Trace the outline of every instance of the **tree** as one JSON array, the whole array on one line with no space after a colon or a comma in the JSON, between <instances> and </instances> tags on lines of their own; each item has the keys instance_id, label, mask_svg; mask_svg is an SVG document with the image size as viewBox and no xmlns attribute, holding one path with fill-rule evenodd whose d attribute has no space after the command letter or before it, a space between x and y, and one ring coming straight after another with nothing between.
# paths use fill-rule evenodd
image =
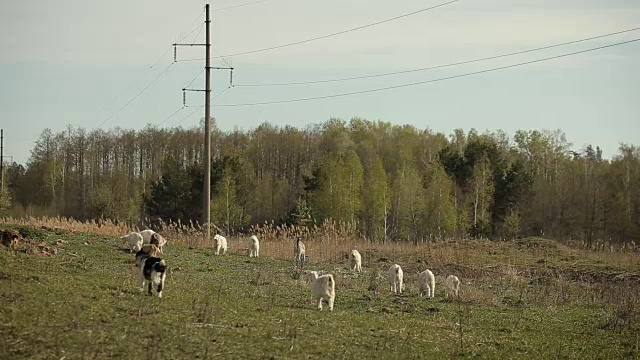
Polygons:
<instances>
[{"instance_id":1,"label":"tree","mask_svg":"<svg viewBox=\"0 0 640 360\"><path fill-rule=\"evenodd\" d=\"M494 200L492 210L492 217L493 233L498 234L504 220L510 209L516 206L528 196L532 196L530 192L532 179L530 174L527 170L525 160L521 158L517 158L502 176L497 177L496 182Z\"/></svg>"},{"instance_id":2,"label":"tree","mask_svg":"<svg viewBox=\"0 0 640 360\"><path fill-rule=\"evenodd\" d=\"M386 241L388 232L388 216L390 211L391 199L390 189L387 175L383 167L381 159L377 157L366 167L364 179L364 185L362 189L362 197L363 203L362 212L362 216L365 234L372 239Z\"/></svg>"},{"instance_id":3,"label":"tree","mask_svg":"<svg viewBox=\"0 0 640 360\"><path fill-rule=\"evenodd\" d=\"M501 228L501 237L507 240L511 240L516 239L519 235L521 231L520 223L521 219L519 212L515 209L511 208L508 212L505 218Z\"/></svg>"},{"instance_id":4,"label":"tree","mask_svg":"<svg viewBox=\"0 0 640 360\"><path fill-rule=\"evenodd\" d=\"M472 232L475 237L486 237L490 236L491 211L491 207L493 200L494 189L493 174L488 156L484 154L474 167L470 183L472 195L472 207L473 225Z\"/></svg>"},{"instance_id":5,"label":"tree","mask_svg":"<svg viewBox=\"0 0 640 360\"><path fill-rule=\"evenodd\" d=\"M293 212L292 212L290 216L290 220L291 224L306 227L312 224L312 214L311 209L308 204L306 200L302 197L300 197Z\"/></svg>"},{"instance_id":6,"label":"tree","mask_svg":"<svg viewBox=\"0 0 640 360\"><path fill-rule=\"evenodd\" d=\"M0 189L0 216L5 215L7 210L11 207L12 203L11 195L10 195L8 190L6 189Z\"/></svg>"},{"instance_id":7,"label":"tree","mask_svg":"<svg viewBox=\"0 0 640 360\"><path fill-rule=\"evenodd\" d=\"M236 182L233 176L233 172L231 168L226 168L223 172L222 176L216 183L213 193L213 199L211 203L211 221L218 224L223 224L228 234L230 234L232 229L242 225L242 208L238 202L236 191Z\"/></svg>"},{"instance_id":8,"label":"tree","mask_svg":"<svg viewBox=\"0 0 640 360\"><path fill-rule=\"evenodd\" d=\"M347 122L336 118L303 128L279 127L265 122L253 130L212 131L213 145L212 180L214 217L230 231L243 230L247 225L268 222L309 224L309 215L315 220L331 219L352 224L357 231L374 240L420 240L429 237L474 236L499 238L517 217L520 235L543 235L553 238L583 238L588 242L598 240L623 242L640 238L640 149L636 146L623 144L610 160L605 159L599 147L590 145L580 150L572 149L563 132L542 130L517 131L512 142L503 131L480 134L472 128L467 134L459 128L450 136L411 126L354 118ZM88 131L70 126L57 133L46 128L39 136L26 167L14 164L7 167L5 187L14 205L12 214L71 216L82 220L102 216L124 221L136 221L141 214L168 220L199 220L202 209L203 130L201 125L190 128L161 129L149 126L141 130L118 129Z\"/></svg>"},{"instance_id":9,"label":"tree","mask_svg":"<svg viewBox=\"0 0 640 360\"><path fill-rule=\"evenodd\" d=\"M456 210L452 193L454 185L452 180L448 176L442 166L437 165L432 167L427 182L425 195L426 203L424 220L425 226L425 232L431 236L440 239L453 236L457 223Z\"/></svg>"},{"instance_id":10,"label":"tree","mask_svg":"<svg viewBox=\"0 0 640 360\"><path fill-rule=\"evenodd\" d=\"M202 181L203 175L201 167L193 165L185 169L174 158L167 158L163 167L163 176L152 184L149 195L144 199L146 211L150 216L163 219L165 221L169 220L187 222L191 221L195 222L200 220L202 212Z\"/></svg>"},{"instance_id":11,"label":"tree","mask_svg":"<svg viewBox=\"0 0 640 360\"><path fill-rule=\"evenodd\" d=\"M410 162L403 162L394 177L392 188L393 197L392 203L394 234L397 239L408 240L415 242L418 240L422 223L422 218L425 202L425 194L421 179L415 167Z\"/></svg>"},{"instance_id":12,"label":"tree","mask_svg":"<svg viewBox=\"0 0 640 360\"><path fill-rule=\"evenodd\" d=\"M314 217L318 220L331 219L354 223L362 205L361 195L361 191L363 184L363 169L358 155L352 149L345 152L337 152L328 154L321 163L316 172L317 189L311 195Z\"/></svg>"}]
</instances>

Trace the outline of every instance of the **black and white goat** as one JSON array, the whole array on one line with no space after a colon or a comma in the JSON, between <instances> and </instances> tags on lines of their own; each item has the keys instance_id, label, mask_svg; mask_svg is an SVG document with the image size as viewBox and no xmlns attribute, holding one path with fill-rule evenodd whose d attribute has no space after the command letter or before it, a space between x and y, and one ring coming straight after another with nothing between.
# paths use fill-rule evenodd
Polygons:
<instances>
[{"instance_id":1,"label":"black and white goat","mask_svg":"<svg viewBox=\"0 0 640 360\"><path fill-rule=\"evenodd\" d=\"M157 285L157 293L159 298L161 298L167 271L167 266L164 260L160 258L151 256L145 250L141 250L136 253L136 264L138 268L140 277L141 285L140 292L144 292L145 281L149 281L148 288L148 295L153 295L152 289L153 285Z\"/></svg>"}]
</instances>

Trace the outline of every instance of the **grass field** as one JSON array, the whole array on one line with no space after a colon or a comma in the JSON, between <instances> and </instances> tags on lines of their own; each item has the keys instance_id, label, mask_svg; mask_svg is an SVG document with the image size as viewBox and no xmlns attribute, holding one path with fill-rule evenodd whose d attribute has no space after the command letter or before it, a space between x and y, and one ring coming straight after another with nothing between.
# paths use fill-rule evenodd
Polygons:
<instances>
[{"instance_id":1,"label":"grass field","mask_svg":"<svg viewBox=\"0 0 640 360\"><path fill-rule=\"evenodd\" d=\"M250 259L244 254L245 239L231 238L229 255L213 257L211 248L168 243L164 256L170 268L163 299L141 295L133 257L117 237L4 225L58 249L55 256L0 248L0 359L74 359L89 358L204 359L210 358L249 359L329 359L542 358L608 359L640 357L640 253L596 253L572 249L545 239L526 239L515 242L464 241L420 246L361 246L364 271L360 275L350 272L338 252L331 261L319 263L313 252L321 251L320 245L310 244L311 262L306 269L323 270L335 275L337 296L334 312L318 311L311 299L308 276L293 269L291 247L263 240L260 259ZM429 300L417 297L417 272L429 268L436 274L436 299ZM407 288L403 295L390 294L385 271L394 262L403 266ZM453 272L462 279L460 300L444 299L443 278ZM269 247L288 249L275 254Z\"/></svg>"}]
</instances>

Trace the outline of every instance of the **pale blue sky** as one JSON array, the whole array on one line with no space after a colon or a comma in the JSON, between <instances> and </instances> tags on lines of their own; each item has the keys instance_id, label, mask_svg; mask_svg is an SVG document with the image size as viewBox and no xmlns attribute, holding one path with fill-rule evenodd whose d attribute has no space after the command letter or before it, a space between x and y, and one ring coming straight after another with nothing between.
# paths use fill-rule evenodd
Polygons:
<instances>
[{"instance_id":1,"label":"pale blue sky","mask_svg":"<svg viewBox=\"0 0 640 360\"><path fill-rule=\"evenodd\" d=\"M184 33L203 8L203 0L177 1L16 1L0 0L0 125L5 131L5 154L26 163L34 141L46 126L58 132L70 124L92 129L113 114L172 61L172 51L137 84L105 109L99 110L146 70ZM587 144L600 145L609 158L621 142L640 144L640 41L617 47L488 74L382 92L308 102L248 107L214 107L212 112L223 131L237 127L250 129L265 121L302 127L336 117L347 119L356 116L450 133L456 128L506 131L510 136L518 129L562 129L577 150ZM314 80L364 75L438 65L522 50L614 32L640 26L640 0L462 0L444 7L352 33L277 50L233 57L235 84ZM212 13L212 34L215 48L222 54L236 53L315 37L396 16L447 1L343 1L271 0L260 3ZM213 102L223 104L270 101L348 92L426 80L557 55L640 37L640 30L629 33L575 45L469 65L382 78L307 86L248 88L234 87ZM102 127L141 128L161 121L182 106L181 88L203 68L203 62L176 62L167 73L124 110ZM204 48L178 48L178 59L203 57ZM214 94L228 85L228 72L216 72L213 78ZM211 2L212 9L249 3L255 0L228 0ZM188 93L189 106L202 105L202 93ZM186 108L164 124L171 126L194 110ZM198 123L204 113L200 111L181 124L188 127ZM202 76L193 85L204 87ZM197 42L205 41L203 32Z\"/></svg>"}]
</instances>

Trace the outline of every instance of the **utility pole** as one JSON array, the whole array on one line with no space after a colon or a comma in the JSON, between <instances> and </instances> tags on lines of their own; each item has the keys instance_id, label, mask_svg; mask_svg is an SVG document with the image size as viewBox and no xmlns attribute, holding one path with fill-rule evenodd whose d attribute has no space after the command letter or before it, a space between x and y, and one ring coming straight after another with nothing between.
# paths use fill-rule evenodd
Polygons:
<instances>
[{"instance_id":1,"label":"utility pole","mask_svg":"<svg viewBox=\"0 0 640 360\"><path fill-rule=\"evenodd\" d=\"M210 25L209 4L205 4L205 21L206 39L205 44L173 44L174 48L174 61L177 61L177 46L205 46L205 90L183 88L183 106L186 106L186 91L205 91L205 106L204 141L205 153L204 176L203 203L203 215L202 220L205 225L205 240L209 242L211 234L210 204L211 196L211 117L210 113L211 91L211 84L210 69L222 69L231 70L230 87L232 86L232 77L233 67L211 67L210 64L211 57L210 56L211 43L210 32Z\"/></svg>"},{"instance_id":2,"label":"utility pole","mask_svg":"<svg viewBox=\"0 0 640 360\"><path fill-rule=\"evenodd\" d=\"M205 4L205 28L206 32L205 61L205 116L204 133L205 158L204 191L204 198L203 219L206 225L206 234L205 238L207 244L210 239L210 201L211 197L210 195L211 161L211 134L210 111L210 95L211 91L210 66L210 50L211 46L210 39L210 27L209 4Z\"/></svg>"}]
</instances>

